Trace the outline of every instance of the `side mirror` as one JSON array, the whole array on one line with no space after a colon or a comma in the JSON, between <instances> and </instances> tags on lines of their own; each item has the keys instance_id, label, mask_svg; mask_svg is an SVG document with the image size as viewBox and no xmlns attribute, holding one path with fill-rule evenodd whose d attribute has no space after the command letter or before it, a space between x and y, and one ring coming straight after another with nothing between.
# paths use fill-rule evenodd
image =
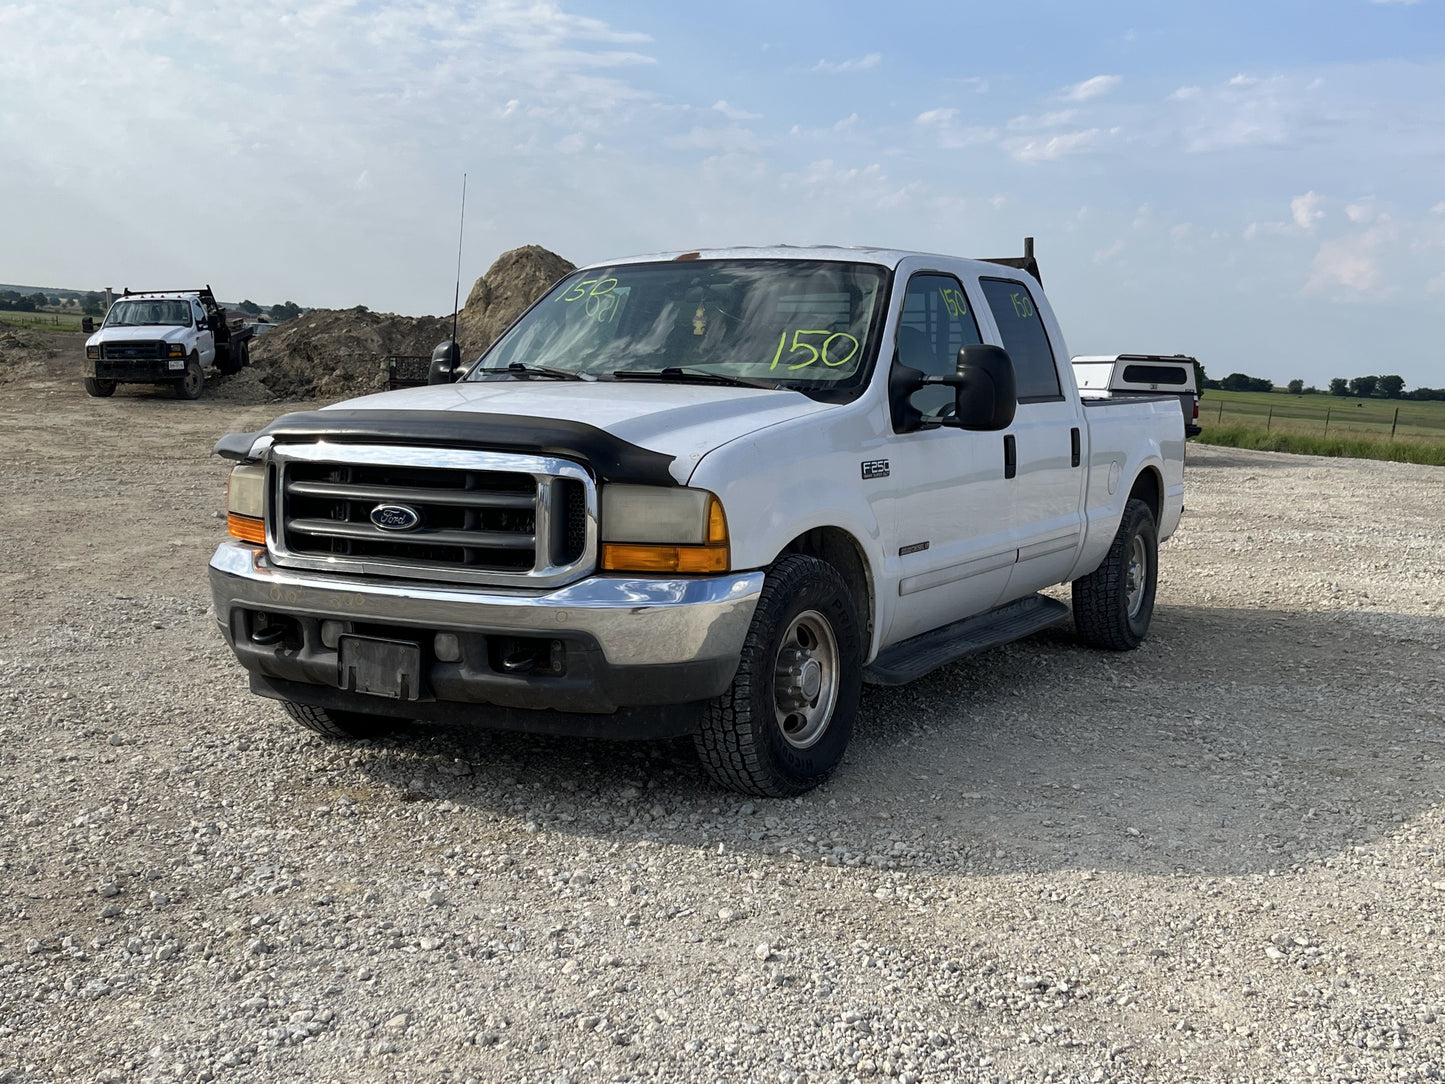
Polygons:
<instances>
[{"instance_id":1,"label":"side mirror","mask_svg":"<svg viewBox=\"0 0 1445 1084\"><path fill-rule=\"evenodd\" d=\"M1007 351L997 346L985 344L964 346L958 352L955 375L931 380L952 385L955 392L955 408L953 416L942 420L945 426L981 431L995 431L1007 428L1013 421L1017 406L1016 383L1013 365Z\"/></svg>"},{"instance_id":2,"label":"side mirror","mask_svg":"<svg viewBox=\"0 0 1445 1084\"><path fill-rule=\"evenodd\" d=\"M460 373L460 349L456 342L449 340L438 344L432 352L427 381L428 385L434 385L454 382Z\"/></svg>"}]
</instances>

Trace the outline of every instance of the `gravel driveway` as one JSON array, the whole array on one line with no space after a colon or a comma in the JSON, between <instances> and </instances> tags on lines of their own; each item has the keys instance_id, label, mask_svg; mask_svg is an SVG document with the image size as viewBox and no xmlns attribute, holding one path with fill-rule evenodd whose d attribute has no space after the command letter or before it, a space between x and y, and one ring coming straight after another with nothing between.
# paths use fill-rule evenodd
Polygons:
<instances>
[{"instance_id":1,"label":"gravel driveway","mask_svg":"<svg viewBox=\"0 0 1445 1084\"><path fill-rule=\"evenodd\" d=\"M324 744L249 692L212 622L204 564L223 531L224 463L208 455L216 435L261 424L286 408L220 385L195 404L137 388L89 401L74 381L30 373L0 382L0 1081L1142 1081L1419 1080L1445 1077L1445 469L1191 447L1185 525L1164 550L1153 636L1139 652L1113 656L1076 647L1066 625L955 665L903 689L868 690L849 759L830 784L796 801L745 800L708 784L686 743L628 744L550 740L436 727L349 747Z\"/></svg>"}]
</instances>

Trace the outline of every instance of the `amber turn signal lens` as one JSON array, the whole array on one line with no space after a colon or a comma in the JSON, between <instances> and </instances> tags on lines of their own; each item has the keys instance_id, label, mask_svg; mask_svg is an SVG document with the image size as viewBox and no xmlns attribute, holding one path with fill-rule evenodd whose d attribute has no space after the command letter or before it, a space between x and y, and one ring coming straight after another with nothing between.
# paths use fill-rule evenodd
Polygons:
<instances>
[{"instance_id":1,"label":"amber turn signal lens","mask_svg":"<svg viewBox=\"0 0 1445 1084\"><path fill-rule=\"evenodd\" d=\"M261 545L265 545L265 528L263 520L231 513L227 513L228 534L244 541Z\"/></svg>"},{"instance_id":2,"label":"amber turn signal lens","mask_svg":"<svg viewBox=\"0 0 1445 1084\"><path fill-rule=\"evenodd\" d=\"M622 544L608 543L602 546L602 567L603 571L658 572L692 574L728 571L729 551L728 546L658 545Z\"/></svg>"}]
</instances>

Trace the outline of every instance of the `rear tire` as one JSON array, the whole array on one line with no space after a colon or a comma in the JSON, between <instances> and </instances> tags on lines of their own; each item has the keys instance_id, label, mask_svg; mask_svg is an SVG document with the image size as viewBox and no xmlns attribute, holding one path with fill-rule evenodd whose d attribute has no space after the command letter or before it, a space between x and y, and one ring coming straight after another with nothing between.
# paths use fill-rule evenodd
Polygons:
<instances>
[{"instance_id":1,"label":"rear tire","mask_svg":"<svg viewBox=\"0 0 1445 1084\"><path fill-rule=\"evenodd\" d=\"M1157 530L1152 512L1142 500L1130 499L1126 504L1123 518L1103 563L1092 573L1072 583L1075 628L1084 642L1092 646L1119 651L1136 649L1146 637L1152 617L1157 587Z\"/></svg>"},{"instance_id":2,"label":"rear tire","mask_svg":"<svg viewBox=\"0 0 1445 1084\"><path fill-rule=\"evenodd\" d=\"M328 709L282 700L281 705L291 718L302 726L329 740L337 741L356 740L376 737L388 732L395 725L390 718L362 713Z\"/></svg>"},{"instance_id":3,"label":"rear tire","mask_svg":"<svg viewBox=\"0 0 1445 1084\"><path fill-rule=\"evenodd\" d=\"M862 652L859 624L852 594L842 576L831 565L810 556L786 555L768 573L746 638L738 668L730 688L708 704L695 744L704 769L718 784L743 793L780 798L798 795L824 782L842 760L854 724L861 692Z\"/></svg>"},{"instance_id":4,"label":"rear tire","mask_svg":"<svg viewBox=\"0 0 1445 1084\"><path fill-rule=\"evenodd\" d=\"M205 376L198 359L194 353L187 359L184 376L174 382L176 397L183 400L196 400L200 398L205 384Z\"/></svg>"},{"instance_id":5,"label":"rear tire","mask_svg":"<svg viewBox=\"0 0 1445 1084\"><path fill-rule=\"evenodd\" d=\"M91 377L83 377L83 383L87 394L92 397L109 397L113 395L117 387L118 381Z\"/></svg>"}]
</instances>

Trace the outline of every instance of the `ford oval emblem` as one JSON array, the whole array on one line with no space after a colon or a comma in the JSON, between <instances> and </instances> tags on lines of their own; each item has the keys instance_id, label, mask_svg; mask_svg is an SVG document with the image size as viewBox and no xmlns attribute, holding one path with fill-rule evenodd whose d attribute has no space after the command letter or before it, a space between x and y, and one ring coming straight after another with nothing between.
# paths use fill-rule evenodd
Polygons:
<instances>
[{"instance_id":1,"label":"ford oval emblem","mask_svg":"<svg viewBox=\"0 0 1445 1084\"><path fill-rule=\"evenodd\" d=\"M409 506L400 504L380 504L371 510L369 518L374 525L383 530L390 531L410 531L415 529L421 524L421 515L417 510Z\"/></svg>"}]
</instances>

